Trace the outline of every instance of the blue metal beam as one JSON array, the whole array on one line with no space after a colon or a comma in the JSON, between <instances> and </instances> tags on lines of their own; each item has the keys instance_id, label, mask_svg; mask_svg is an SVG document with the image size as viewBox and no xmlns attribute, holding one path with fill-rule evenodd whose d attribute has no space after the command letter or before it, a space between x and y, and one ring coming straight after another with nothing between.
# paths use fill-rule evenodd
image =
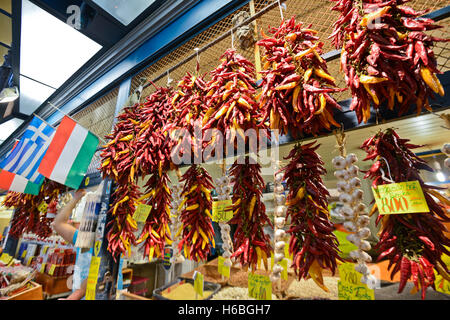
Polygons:
<instances>
[{"instance_id":1,"label":"blue metal beam","mask_svg":"<svg viewBox=\"0 0 450 320\"><path fill-rule=\"evenodd\" d=\"M118 84L124 76L129 76L131 72L136 72L149 62L174 49L173 44L177 43L181 44L189 40L189 36L194 37L193 33L197 34L204 30L227 14L246 4L249 0L240 1L232 0L202 0L192 8L171 23L155 36L151 38L135 51L100 78L94 82L70 101L64 105L58 107L64 112L69 113L80 106L80 101L87 102L100 92L105 90L114 83ZM63 116L59 113L55 113L46 120L52 124L60 121ZM199 23L203 27L199 30Z\"/></svg>"}]
</instances>

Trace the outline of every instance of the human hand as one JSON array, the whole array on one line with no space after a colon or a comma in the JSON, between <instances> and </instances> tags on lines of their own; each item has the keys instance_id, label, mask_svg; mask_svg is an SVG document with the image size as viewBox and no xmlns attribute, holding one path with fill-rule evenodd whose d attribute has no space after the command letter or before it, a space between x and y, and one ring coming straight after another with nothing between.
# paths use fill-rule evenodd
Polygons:
<instances>
[{"instance_id":1,"label":"human hand","mask_svg":"<svg viewBox=\"0 0 450 320\"><path fill-rule=\"evenodd\" d=\"M84 189L80 189L76 191L74 195L74 199L79 200L86 194L86 190Z\"/></svg>"}]
</instances>

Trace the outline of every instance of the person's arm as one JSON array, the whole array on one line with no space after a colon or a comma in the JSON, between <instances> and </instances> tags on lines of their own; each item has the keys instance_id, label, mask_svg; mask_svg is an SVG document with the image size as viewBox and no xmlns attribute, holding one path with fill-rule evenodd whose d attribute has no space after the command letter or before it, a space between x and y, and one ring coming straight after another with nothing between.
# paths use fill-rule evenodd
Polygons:
<instances>
[{"instance_id":1,"label":"person's arm","mask_svg":"<svg viewBox=\"0 0 450 320\"><path fill-rule=\"evenodd\" d=\"M85 279L82 283L80 287L80 289L74 291L71 295L66 298L60 299L61 300L80 300L84 297L86 293L87 283L87 279Z\"/></svg>"},{"instance_id":2,"label":"person's arm","mask_svg":"<svg viewBox=\"0 0 450 320\"><path fill-rule=\"evenodd\" d=\"M52 224L55 230L63 239L69 243L72 243L74 235L77 229L68 223L68 221L73 210L79 201L85 194L85 190L81 189L76 191L74 195L72 200L59 212L57 214Z\"/></svg>"}]
</instances>

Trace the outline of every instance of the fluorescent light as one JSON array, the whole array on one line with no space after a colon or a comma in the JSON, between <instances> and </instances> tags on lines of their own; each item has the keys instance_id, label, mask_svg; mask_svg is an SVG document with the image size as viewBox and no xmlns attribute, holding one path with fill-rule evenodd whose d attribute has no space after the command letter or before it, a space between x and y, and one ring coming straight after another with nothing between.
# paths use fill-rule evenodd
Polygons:
<instances>
[{"instance_id":1,"label":"fluorescent light","mask_svg":"<svg viewBox=\"0 0 450 320\"><path fill-rule=\"evenodd\" d=\"M437 177L438 181L443 182L447 179L446 178L443 172L442 171L438 171L436 174L436 179Z\"/></svg>"},{"instance_id":2,"label":"fluorescent light","mask_svg":"<svg viewBox=\"0 0 450 320\"><path fill-rule=\"evenodd\" d=\"M70 26L39 7L28 0L23 0L22 6L21 44L20 61L20 74L39 81L57 89L78 70L103 47ZM21 86L21 92L25 91Z\"/></svg>"},{"instance_id":3,"label":"fluorescent light","mask_svg":"<svg viewBox=\"0 0 450 320\"><path fill-rule=\"evenodd\" d=\"M14 87L9 88L5 88L1 91L0 96L0 103L8 103L14 101L19 97L19 93L18 88L14 86Z\"/></svg>"}]
</instances>

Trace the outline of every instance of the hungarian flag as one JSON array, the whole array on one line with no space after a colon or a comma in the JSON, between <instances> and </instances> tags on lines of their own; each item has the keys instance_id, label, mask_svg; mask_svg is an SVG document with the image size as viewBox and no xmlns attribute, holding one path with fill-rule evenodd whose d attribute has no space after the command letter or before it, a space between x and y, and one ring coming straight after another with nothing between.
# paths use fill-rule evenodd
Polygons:
<instances>
[{"instance_id":1,"label":"hungarian flag","mask_svg":"<svg viewBox=\"0 0 450 320\"><path fill-rule=\"evenodd\" d=\"M0 169L0 189L28 194L34 195L38 195L42 184L43 183L37 184L31 182L25 178L19 175Z\"/></svg>"},{"instance_id":2,"label":"hungarian flag","mask_svg":"<svg viewBox=\"0 0 450 320\"><path fill-rule=\"evenodd\" d=\"M67 116L65 116L60 124L50 145L40 165L38 170L41 174L50 179L74 189L78 189L85 175L98 146L99 138Z\"/></svg>"}]
</instances>

